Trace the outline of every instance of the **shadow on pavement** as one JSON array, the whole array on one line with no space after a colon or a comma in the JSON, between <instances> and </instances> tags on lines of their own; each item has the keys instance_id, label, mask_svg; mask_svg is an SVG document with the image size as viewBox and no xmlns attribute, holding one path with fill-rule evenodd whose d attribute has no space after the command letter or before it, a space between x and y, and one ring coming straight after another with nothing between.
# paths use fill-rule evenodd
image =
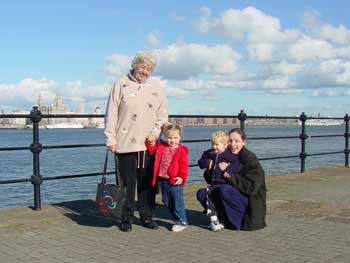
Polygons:
<instances>
[{"instance_id":1,"label":"shadow on pavement","mask_svg":"<svg viewBox=\"0 0 350 263\"><path fill-rule=\"evenodd\" d=\"M73 221L80 225L100 227L111 227L116 225L116 221L110 217L107 217L102 214L96 209L95 202L92 200L78 200L74 201L70 201L53 204L53 206L62 211L62 214Z\"/></svg>"},{"instance_id":2,"label":"shadow on pavement","mask_svg":"<svg viewBox=\"0 0 350 263\"><path fill-rule=\"evenodd\" d=\"M105 216L98 211L93 200L77 200L75 201L70 201L53 204L53 206L60 210L63 215L80 225L100 227L110 227L114 226L120 222L120 220ZM170 231L173 224L173 220L168 210L164 205L160 204L156 204L155 209L155 214L154 218L157 223L161 226L166 228ZM197 226L208 229L209 221L207 216L200 211L192 210L187 209L186 211L189 223L189 225L193 225ZM141 222L139 218L135 217L132 224L141 225Z\"/></svg>"}]
</instances>

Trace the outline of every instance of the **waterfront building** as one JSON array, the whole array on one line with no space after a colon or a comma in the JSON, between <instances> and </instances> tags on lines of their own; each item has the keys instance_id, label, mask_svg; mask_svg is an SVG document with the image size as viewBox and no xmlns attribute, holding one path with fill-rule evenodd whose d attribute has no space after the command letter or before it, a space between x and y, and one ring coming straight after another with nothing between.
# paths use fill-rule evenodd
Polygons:
<instances>
[{"instance_id":1,"label":"waterfront building","mask_svg":"<svg viewBox=\"0 0 350 263\"><path fill-rule=\"evenodd\" d=\"M234 118L172 118L168 121L173 122L174 122L184 126L211 126L218 125L222 126L227 125L233 126L231 125L239 125L239 121L237 118L233 117Z\"/></svg>"},{"instance_id":2,"label":"waterfront building","mask_svg":"<svg viewBox=\"0 0 350 263\"><path fill-rule=\"evenodd\" d=\"M31 121L27 118L0 118L0 127L3 128L12 128L16 129L25 128L30 122ZM27 110L16 110L12 113L14 114L18 114L27 115L31 112ZM3 111L2 113L4 113Z\"/></svg>"},{"instance_id":3,"label":"waterfront building","mask_svg":"<svg viewBox=\"0 0 350 263\"><path fill-rule=\"evenodd\" d=\"M49 105L45 105L44 101L41 95L39 95L37 101L37 105L42 114L48 115L61 114L68 114L72 115L77 114L84 114L85 112L83 103L79 104L77 112L68 111L60 96L56 95L53 104ZM103 118L96 118L92 117L86 118L82 118L76 117L78 118L43 118L39 125L46 127L47 125L66 124L71 124L82 125L87 128L103 127L104 123ZM94 114L102 114L102 109L98 105L94 110Z\"/></svg>"},{"instance_id":4,"label":"waterfront building","mask_svg":"<svg viewBox=\"0 0 350 263\"><path fill-rule=\"evenodd\" d=\"M92 123L96 125L97 128L104 128L104 118L92 118ZM103 114L102 111L101 107L99 106L97 106L94 111L94 114L99 115Z\"/></svg>"}]
</instances>

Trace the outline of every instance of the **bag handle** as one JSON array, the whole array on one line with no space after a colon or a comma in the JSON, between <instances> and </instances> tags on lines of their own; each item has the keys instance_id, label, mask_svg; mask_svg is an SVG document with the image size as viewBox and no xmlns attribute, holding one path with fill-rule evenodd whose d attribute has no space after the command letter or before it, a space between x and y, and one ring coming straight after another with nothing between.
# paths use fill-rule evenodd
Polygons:
<instances>
[{"instance_id":1,"label":"bag handle","mask_svg":"<svg viewBox=\"0 0 350 263\"><path fill-rule=\"evenodd\" d=\"M115 154L114 153L115 157L115 165L116 181L116 185L120 187L121 187L122 183L121 178L120 180L119 164L119 160L117 155ZM107 150L106 149L106 154L104 166L102 176L102 180L100 181L104 184L106 184L107 167L108 165L108 155L109 151Z\"/></svg>"},{"instance_id":2,"label":"bag handle","mask_svg":"<svg viewBox=\"0 0 350 263\"><path fill-rule=\"evenodd\" d=\"M120 178L119 162L119 158L118 158L117 154L114 154L115 158L115 166L116 180L116 184L118 187L122 187L123 186L123 182L122 184L123 181Z\"/></svg>"}]
</instances>

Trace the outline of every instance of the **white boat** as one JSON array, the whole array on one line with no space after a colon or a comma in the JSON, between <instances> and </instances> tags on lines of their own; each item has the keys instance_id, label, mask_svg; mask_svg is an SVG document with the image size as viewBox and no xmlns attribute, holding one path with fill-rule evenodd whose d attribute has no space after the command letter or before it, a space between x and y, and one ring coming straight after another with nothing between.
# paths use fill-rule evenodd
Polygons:
<instances>
[{"instance_id":1,"label":"white boat","mask_svg":"<svg viewBox=\"0 0 350 263\"><path fill-rule=\"evenodd\" d=\"M50 124L46 125L46 128L49 129L80 129L85 127L81 124L77 123L57 123L55 124Z\"/></svg>"},{"instance_id":2,"label":"white boat","mask_svg":"<svg viewBox=\"0 0 350 263\"><path fill-rule=\"evenodd\" d=\"M105 127L104 123L98 123L96 126L96 128L100 128L104 129Z\"/></svg>"},{"instance_id":3,"label":"white boat","mask_svg":"<svg viewBox=\"0 0 350 263\"><path fill-rule=\"evenodd\" d=\"M305 123L306 125L311 126L328 126L341 125L343 124L343 120L329 119L307 119ZM299 121L299 125L301 125L301 121Z\"/></svg>"}]
</instances>

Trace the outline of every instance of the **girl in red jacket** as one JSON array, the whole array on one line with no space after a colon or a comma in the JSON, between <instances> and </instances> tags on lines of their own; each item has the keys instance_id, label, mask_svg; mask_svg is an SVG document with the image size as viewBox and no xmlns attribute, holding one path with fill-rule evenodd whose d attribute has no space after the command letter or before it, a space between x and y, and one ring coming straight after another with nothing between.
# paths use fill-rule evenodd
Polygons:
<instances>
[{"instance_id":1,"label":"girl in red jacket","mask_svg":"<svg viewBox=\"0 0 350 263\"><path fill-rule=\"evenodd\" d=\"M182 133L182 129L179 125L173 124L169 125L164 125L162 131L166 139L165 143L162 141L157 143L157 144L146 142L146 145L151 155L155 155L153 178L152 185L155 186L156 181L160 181L161 186L162 198L164 205L168 208L176 223L172 227L172 231L179 232L185 229L188 223L186 215L183 194L183 187L188 176L188 148L180 143Z\"/></svg>"}]
</instances>

